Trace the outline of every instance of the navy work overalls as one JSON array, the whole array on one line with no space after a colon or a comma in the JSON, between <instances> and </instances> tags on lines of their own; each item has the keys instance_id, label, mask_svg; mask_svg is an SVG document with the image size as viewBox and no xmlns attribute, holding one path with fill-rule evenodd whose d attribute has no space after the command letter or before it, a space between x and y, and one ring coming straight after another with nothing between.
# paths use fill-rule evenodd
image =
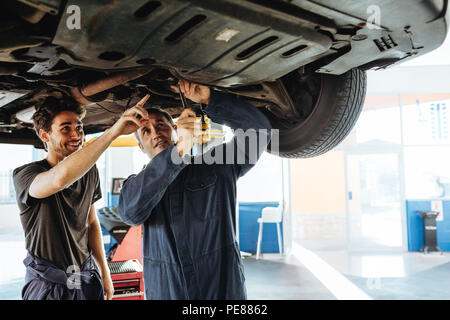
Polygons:
<instances>
[{"instance_id":1,"label":"navy work overalls","mask_svg":"<svg viewBox=\"0 0 450 320\"><path fill-rule=\"evenodd\" d=\"M79 271L74 268L75 273L68 273L45 260L35 257L28 253L27 257L24 261L26 268L25 286L23 287L22 294L23 300L104 300L104 292L101 277L94 264L90 258Z\"/></svg>"}]
</instances>

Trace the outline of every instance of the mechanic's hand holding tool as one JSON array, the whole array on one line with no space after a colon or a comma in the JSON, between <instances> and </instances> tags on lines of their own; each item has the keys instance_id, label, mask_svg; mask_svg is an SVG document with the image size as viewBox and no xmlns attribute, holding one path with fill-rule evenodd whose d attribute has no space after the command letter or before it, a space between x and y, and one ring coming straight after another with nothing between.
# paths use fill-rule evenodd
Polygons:
<instances>
[{"instance_id":1,"label":"mechanic's hand holding tool","mask_svg":"<svg viewBox=\"0 0 450 320\"><path fill-rule=\"evenodd\" d=\"M189 108L185 108L177 121L176 128L178 136L177 148L181 156L183 156L190 151L194 143L199 143L201 140L201 122L197 121L195 112ZM172 85L171 87L174 91L179 92L187 98L196 103L209 104L210 91L209 87L192 83L182 80L180 80L177 86ZM181 96L182 100L183 96Z\"/></svg>"},{"instance_id":2,"label":"mechanic's hand holding tool","mask_svg":"<svg viewBox=\"0 0 450 320\"><path fill-rule=\"evenodd\" d=\"M186 108L181 114L179 118L177 119L175 127L177 133L178 139L176 146L181 157L190 152L194 143L196 142L199 137L201 133L201 126L200 122L196 120L196 115L194 111L190 108Z\"/></svg>"},{"instance_id":3,"label":"mechanic's hand holding tool","mask_svg":"<svg viewBox=\"0 0 450 320\"><path fill-rule=\"evenodd\" d=\"M143 98L133 107L125 111L117 122L110 129L113 133L113 135L117 137L121 135L126 135L130 134L134 132L141 127L144 126L148 119L148 114L143 106L150 96L148 93L144 98Z\"/></svg>"},{"instance_id":4,"label":"mechanic's hand holding tool","mask_svg":"<svg viewBox=\"0 0 450 320\"><path fill-rule=\"evenodd\" d=\"M206 106L209 102L210 96L210 89L209 87L193 83L188 82L183 80L179 80L179 85L184 96L192 101L197 103L206 104ZM177 92L179 92L178 87L172 85L171 88L173 89Z\"/></svg>"}]
</instances>

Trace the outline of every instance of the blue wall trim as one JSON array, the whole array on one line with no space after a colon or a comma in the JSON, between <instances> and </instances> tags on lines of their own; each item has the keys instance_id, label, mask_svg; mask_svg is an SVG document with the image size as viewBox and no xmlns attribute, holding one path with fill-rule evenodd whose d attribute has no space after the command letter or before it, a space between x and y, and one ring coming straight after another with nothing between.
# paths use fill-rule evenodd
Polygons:
<instances>
[{"instance_id":1,"label":"blue wall trim","mask_svg":"<svg viewBox=\"0 0 450 320\"><path fill-rule=\"evenodd\" d=\"M256 253L259 228L259 225L256 220L261 217L261 212L264 207L276 207L280 204L277 202L255 202L249 203L239 202L239 246L241 251L252 253ZM263 234L261 246L261 253L279 253L277 231L275 223L265 223L263 226ZM282 243L283 243L283 223L280 223Z\"/></svg>"},{"instance_id":2,"label":"blue wall trim","mask_svg":"<svg viewBox=\"0 0 450 320\"><path fill-rule=\"evenodd\" d=\"M257 245L257 240L259 229L259 225L256 220L261 217L261 212L264 207L276 207L280 204L277 202L250 202L252 203L239 202L239 246L241 251L252 253L256 253ZM275 223L265 223L263 227L263 234L261 246L261 253L279 253L277 231ZM109 191L107 194L107 205L111 207L118 205L119 195L112 195ZM283 223L281 221L280 225L282 242L283 246Z\"/></svg>"}]
</instances>

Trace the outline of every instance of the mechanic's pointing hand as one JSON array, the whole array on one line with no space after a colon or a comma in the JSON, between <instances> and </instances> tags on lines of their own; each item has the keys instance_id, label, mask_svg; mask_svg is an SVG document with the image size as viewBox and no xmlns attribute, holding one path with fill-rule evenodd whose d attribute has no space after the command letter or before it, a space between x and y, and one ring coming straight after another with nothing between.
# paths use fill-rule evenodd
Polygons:
<instances>
[{"instance_id":1,"label":"mechanic's pointing hand","mask_svg":"<svg viewBox=\"0 0 450 320\"><path fill-rule=\"evenodd\" d=\"M141 127L144 126L148 119L148 113L143 106L150 96L148 93L144 98L139 101L135 106L131 108L126 110L122 115L120 119L115 123L111 129L115 137L122 135L126 135L130 134L134 132Z\"/></svg>"},{"instance_id":2,"label":"mechanic's pointing hand","mask_svg":"<svg viewBox=\"0 0 450 320\"><path fill-rule=\"evenodd\" d=\"M197 103L207 104L209 103L210 95L210 89L209 87L193 83L188 82L183 80L180 80L179 82L181 90L185 97ZM179 91L177 87L172 85L171 88L175 90L176 92L180 92Z\"/></svg>"}]
</instances>

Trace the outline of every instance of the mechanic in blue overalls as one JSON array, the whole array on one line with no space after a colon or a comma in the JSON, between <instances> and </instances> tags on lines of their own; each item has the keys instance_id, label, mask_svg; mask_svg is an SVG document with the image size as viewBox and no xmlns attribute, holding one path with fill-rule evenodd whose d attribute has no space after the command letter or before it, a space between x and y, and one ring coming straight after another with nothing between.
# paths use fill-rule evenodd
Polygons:
<instances>
[{"instance_id":1,"label":"mechanic in blue overalls","mask_svg":"<svg viewBox=\"0 0 450 320\"><path fill-rule=\"evenodd\" d=\"M33 116L35 131L44 144L48 152L46 159L27 164L15 169L13 173L13 180L28 254L24 262L26 267L25 284L22 291L22 299L27 300L100 300L112 298L114 290L104 252L100 227L93 203L101 198L99 175L95 163L115 138L123 134L129 134L137 130L147 118L147 113L142 107L148 97L144 98L134 107L125 111L119 120L101 136L85 147L81 148L84 138L82 123L86 110L70 97L50 96L45 99ZM101 274L96 270L92 257L99 267ZM143 121L137 120L138 113Z\"/></svg>"},{"instance_id":2,"label":"mechanic in blue overalls","mask_svg":"<svg viewBox=\"0 0 450 320\"><path fill-rule=\"evenodd\" d=\"M195 114L191 109L187 108L182 112L175 127L170 115L159 109L148 109L148 124L136 131L139 147L151 160L139 174L130 176L123 184L119 200L119 210L122 220L131 225L144 225L143 246L144 280L146 299L246 299L245 277L235 231L236 181L252 168L270 141L271 124L263 113L239 97L211 90L206 86L180 81L180 88L186 97L195 102L206 105L205 113L213 122L225 124L235 130L234 138L228 143L216 146L201 156L191 157L189 153L197 136ZM254 146L246 142L245 133L255 134ZM178 141L174 141L174 130L178 135Z\"/></svg>"}]
</instances>

